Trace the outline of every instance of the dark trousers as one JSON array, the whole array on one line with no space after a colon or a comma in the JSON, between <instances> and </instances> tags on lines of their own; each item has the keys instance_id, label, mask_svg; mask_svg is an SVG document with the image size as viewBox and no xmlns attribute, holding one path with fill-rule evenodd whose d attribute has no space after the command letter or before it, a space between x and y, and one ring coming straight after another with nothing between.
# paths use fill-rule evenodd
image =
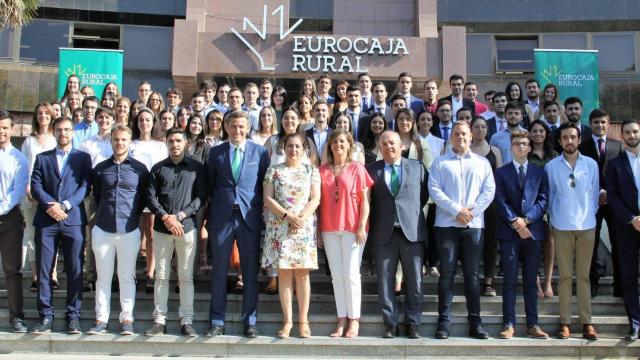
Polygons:
<instances>
[{"instance_id":1,"label":"dark trousers","mask_svg":"<svg viewBox=\"0 0 640 360\"><path fill-rule=\"evenodd\" d=\"M45 227L35 227L35 240L36 262L38 277L38 311L41 318L54 319L54 308L52 300L51 275L57 249L61 243L64 256L64 267L67 278L66 320L78 319L81 311L83 276L85 226L71 226L61 223L57 224Z\"/></svg>"},{"instance_id":2,"label":"dark trousers","mask_svg":"<svg viewBox=\"0 0 640 360\"><path fill-rule=\"evenodd\" d=\"M496 238L496 225L498 220L497 211L495 206L495 202L492 202L488 208L484 211L484 222L485 226L484 233L483 261L484 269L484 278L493 278L495 274L497 251L498 242Z\"/></svg>"},{"instance_id":3,"label":"dark trousers","mask_svg":"<svg viewBox=\"0 0 640 360\"><path fill-rule=\"evenodd\" d=\"M482 229L478 228L436 227L436 239L441 270L438 285L438 323L449 324L453 295L453 286L458 260L461 261L463 270L465 294L469 322L473 327L481 324L480 311L480 299L479 266L483 245Z\"/></svg>"},{"instance_id":4,"label":"dark trousers","mask_svg":"<svg viewBox=\"0 0 640 360\"><path fill-rule=\"evenodd\" d=\"M500 250L504 275L502 293L503 307L503 324L508 325L515 326L516 322L516 315L515 311L519 260L522 261L523 293L524 297L526 319L528 327L538 324L537 299L537 287L536 283L538 266L540 262L541 255L542 241L538 241L529 239L524 240L519 238L511 238L509 239L500 239Z\"/></svg>"},{"instance_id":5,"label":"dark trousers","mask_svg":"<svg viewBox=\"0 0 640 360\"><path fill-rule=\"evenodd\" d=\"M428 210L426 219L427 231L427 239L435 239L435 228L436 206L435 204L428 204ZM437 246L435 241L428 241L426 248L425 261L427 267L433 267L437 266L438 262L438 257Z\"/></svg>"},{"instance_id":6,"label":"dark trousers","mask_svg":"<svg viewBox=\"0 0 640 360\"><path fill-rule=\"evenodd\" d=\"M243 285L242 320L245 325L255 325L256 321L258 296L258 259L260 247L260 231L252 231L247 226L240 210L236 209L232 213L228 223L222 228L218 229L208 228L209 238L209 245L212 255L212 266L213 274L211 282L210 319L212 325L224 326L227 300L227 276L232 248L233 240L237 242L243 279Z\"/></svg>"},{"instance_id":7,"label":"dark trousers","mask_svg":"<svg viewBox=\"0 0 640 360\"><path fill-rule=\"evenodd\" d=\"M375 249L378 284L378 296L384 321L387 326L397 326L399 322L399 309L395 293L395 276L398 264L401 263L406 287L405 304L405 324L420 325L421 321L423 295L422 290L422 270L424 247L424 242L410 242L399 227L395 227L389 241L384 244L376 244Z\"/></svg>"},{"instance_id":8,"label":"dark trousers","mask_svg":"<svg viewBox=\"0 0 640 360\"><path fill-rule=\"evenodd\" d=\"M616 233L618 245L617 249L620 273L620 278L626 314L627 314L630 327L636 329L640 329L640 306L638 284L638 267L639 263L638 258L640 250L640 232L636 231L631 225L628 224L623 227L616 227Z\"/></svg>"},{"instance_id":9,"label":"dark trousers","mask_svg":"<svg viewBox=\"0 0 640 360\"><path fill-rule=\"evenodd\" d=\"M612 222L612 216L611 211L607 204L599 207L596 216L596 222L595 243L591 263L589 276L591 284L598 284L600 275L598 271L598 247L600 243L600 235L603 219L607 223L610 242L612 247L611 251L613 268L614 284L614 293L618 294L622 293L622 288L620 280L620 272L617 248L617 241L614 233L615 231L614 225Z\"/></svg>"},{"instance_id":10,"label":"dark trousers","mask_svg":"<svg viewBox=\"0 0 640 360\"><path fill-rule=\"evenodd\" d=\"M16 318L24 319L23 308L23 298L21 265L22 255L22 242L25 225L24 219L19 206L17 206L4 215L0 216L0 253L7 291L9 315L9 320Z\"/></svg>"}]
</instances>

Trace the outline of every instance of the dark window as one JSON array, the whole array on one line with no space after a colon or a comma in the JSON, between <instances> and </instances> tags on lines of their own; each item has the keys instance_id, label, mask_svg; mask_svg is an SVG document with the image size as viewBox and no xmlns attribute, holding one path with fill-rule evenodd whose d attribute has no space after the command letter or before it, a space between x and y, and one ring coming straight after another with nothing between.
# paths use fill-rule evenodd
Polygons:
<instances>
[{"instance_id":1,"label":"dark window","mask_svg":"<svg viewBox=\"0 0 640 360\"><path fill-rule=\"evenodd\" d=\"M538 47L538 39L536 35L531 37L496 37L496 72L534 72L534 49Z\"/></svg>"},{"instance_id":2,"label":"dark window","mask_svg":"<svg viewBox=\"0 0 640 360\"><path fill-rule=\"evenodd\" d=\"M289 11L289 16L293 18L316 19L333 19L334 0L323 0L320 2L316 0L290 0Z\"/></svg>"},{"instance_id":3,"label":"dark window","mask_svg":"<svg viewBox=\"0 0 640 360\"><path fill-rule=\"evenodd\" d=\"M92 24L82 23L75 23L73 32L72 43L74 48L112 49L120 49L120 25L114 25Z\"/></svg>"},{"instance_id":4,"label":"dark window","mask_svg":"<svg viewBox=\"0 0 640 360\"><path fill-rule=\"evenodd\" d=\"M52 63L58 63L58 51L59 47L69 47L69 31L70 23L61 21L35 20L21 29L20 53L19 58L22 60Z\"/></svg>"}]
</instances>

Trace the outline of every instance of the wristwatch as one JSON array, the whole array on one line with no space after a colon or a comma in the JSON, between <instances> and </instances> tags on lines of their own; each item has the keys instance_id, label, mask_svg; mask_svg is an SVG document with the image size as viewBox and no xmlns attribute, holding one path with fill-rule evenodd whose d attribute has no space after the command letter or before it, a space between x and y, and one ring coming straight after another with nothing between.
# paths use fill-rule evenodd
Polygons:
<instances>
[{"instance_id":1,"label":"wristwatch","mask_svg":"<svg viewBox=\"0 0 640 360\"><path fill-rule=\"evenodd\" d=\"M525 223L527 224L525 225L530 225L531 223L530 219L527 217L525 217L523 218Z\"/></svg>"},{"instance_id":2,"label":"wristwatch","mask_svg":"<svg viewBox=\"0 0 640 360\"><path fill-rule=\"evenodd\" d=\"M67 206L63 201L61 204L60 202L60 206L62 210L66 213L69 209Z\"/></svg>"},{"instance_id":3,"label":"wristwatch","mask_svg":"<svg viewBox=\"0 0 640 360\"><path fill-rule=\"evenodd\" d=\"M184 213L183 212L179 212L176 216L177 220L180 222L182 222L185 218L186 217Z\"/></svg>"}]
</instances>

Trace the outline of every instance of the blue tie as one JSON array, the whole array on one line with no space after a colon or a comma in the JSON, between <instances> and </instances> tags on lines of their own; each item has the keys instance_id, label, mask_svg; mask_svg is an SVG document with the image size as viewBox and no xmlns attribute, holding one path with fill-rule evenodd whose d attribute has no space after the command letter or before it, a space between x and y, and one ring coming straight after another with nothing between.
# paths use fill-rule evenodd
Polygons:
<instances>
[{"instance_id":1,"label":"blue tie","mask_svg":"<svg viewBox=\"0 0 640 360\"><path fill-rule=\"evenodd\" d=\"M518 178L518 182L521 189L524 188L524 185L526 177L523 164L519 166Z\"/></svg>"}]
</instances>

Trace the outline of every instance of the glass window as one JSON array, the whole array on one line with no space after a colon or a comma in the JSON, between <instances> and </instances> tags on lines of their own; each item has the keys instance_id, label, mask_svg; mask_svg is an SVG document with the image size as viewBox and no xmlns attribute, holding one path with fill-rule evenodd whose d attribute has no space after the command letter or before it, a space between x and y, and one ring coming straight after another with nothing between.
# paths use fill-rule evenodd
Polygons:
<instances>
[{"instance_id":1,"label":"glass window","mask_svg":"<svg viewBox=\"0 0 640 360\"><path fill-rule=\"evenodd\" d=\"M3 31L0 31L0 58L9 58L13 56L14 36L14 31L12 28L8 28Z\"/></svg>"},{"instance_id":2,"label":"glass window","mask_svg":"<svg viewBox=\"0 0 640 360\"><path fill-rule=\"evenodd\" d=\"M468 34L466 38L467 58L467 73L471 75L486 74L492 74L494 71L493 66L492 41L492 35Z\"/></svg>"},{"instance_id":3,"label":"glass window","mask_svg":"<svg viewBox=\"0 0 640 360\"><path fill-rule=\"evenodd\" d=\"M124 26L122 48L125 54L124 61L124 67L128 69L170 70L171 68L173 28L155 27L131 26Z\"/></svg>"},{"instance_id":4,"label":"glass window","mask_svg":"<svg viewBox=\"0 0 640 360\"><path fill-rule=\"evenodd\" d=\"M593 34L593 49L598 51L599 71L633 71L636 69L635 62L635 41L633 33L612 33L608 34Z\"/></svg>"},{"instance_id":5,"label":"glass window","mask_svg":"<svg viewBox=\"0 0 640 360\"><path fill-rule=\"evenodd\" d=\"M538 47L538 39L536 35L531 37L496 37L496 72L534 72L534 49Z\"/></svg>"},{"instance_id":6,"label":"glass window","mask_svg":"<svg viewBox=\"0 0 640 360\"><path fill-rule=\"evenodd\" d=\"M588 50L587 33L577 34L550 33L542 35L542 44L541 44L544 49L563 49Z\"/></svg>"},{"instance_id":7,"label":"glass window","mask_svg":"<svg viewBox=\"0 0 640 360\"><path fill-rule=\"evenodd\" d=\"M69 47L69 29L70 23L61 21L51 21L35 19L28 25L22 28L20 44L20 53L19 58L23 60L43 62L57 63L59 58L58 51L58 47Z\"/></svg>"},{"instance_id":8,"label":"glass window","mask_svg":"<svg viewBox=\"0 0 640 360\"><path fill-rule=\"evenodd\" d=\"M333 19L334 0L324 0L320 3L316 0L290 0L289 11L289 16L294 18L325 19Z\"/></svg>"},{"instance_id":9,"label":"glass window","mask_svg":"<svg viewBox=\"0 0 640 360\"><path fill-rule=\"evenodd\" d=\"M104 49L110 49L112 50L120 48L120 25L108 25L88 23L75 23L72 40L73 46L75 48Z\"/></svg>"}]
</instances>

